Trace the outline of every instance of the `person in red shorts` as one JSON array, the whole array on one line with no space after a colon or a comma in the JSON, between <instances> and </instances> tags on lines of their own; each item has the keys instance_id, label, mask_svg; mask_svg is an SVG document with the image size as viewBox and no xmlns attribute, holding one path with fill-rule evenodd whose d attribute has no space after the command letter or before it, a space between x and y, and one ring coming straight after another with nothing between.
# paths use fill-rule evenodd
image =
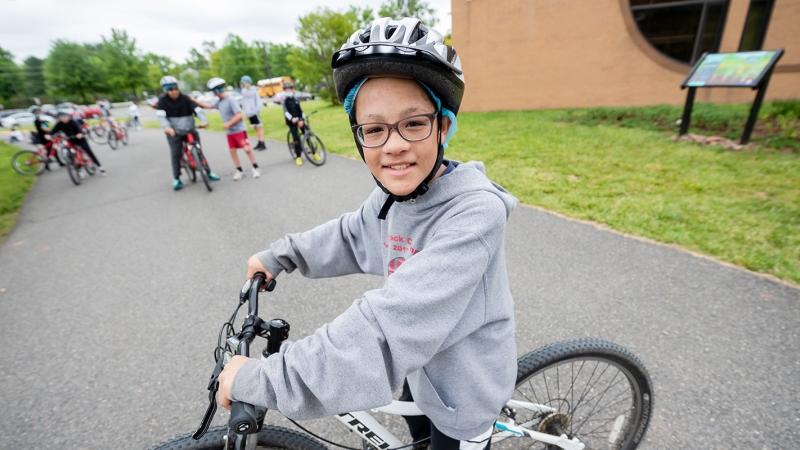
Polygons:
<instances>
[{"instance_id":1,"label":"person in red shorts","mask_svg":"<svg viewBox=\"0 0 800 450\"><path fill-rule=\"evenodd\" d=\"M238 155L238 149L243 149L248 157L252 165L252 177L256 178L260 177L260 172L254 155L250 146L241 108L235 100L227 94L225 79L213 78L208 81L207 86L219 99L218 103L215 106L219 111L223 121L223 126L226 131L231 157L237 170L234 176L234 180L240 180L245 176Z\"/></svg>"}]
</instances>

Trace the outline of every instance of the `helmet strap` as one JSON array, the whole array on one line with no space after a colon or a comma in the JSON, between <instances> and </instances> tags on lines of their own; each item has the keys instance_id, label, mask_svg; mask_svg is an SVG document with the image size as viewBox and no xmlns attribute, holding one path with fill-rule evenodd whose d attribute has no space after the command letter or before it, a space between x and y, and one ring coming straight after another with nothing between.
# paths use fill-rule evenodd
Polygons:
<instances>
[{"instance_id":1,"label":"helmet strap","mask_svg":"<svg viewBox=\"0 0 800 450\"><path fill-rule=\"evenodd\" d=\"M437 115L437 159L431 171L415 190L408 194L401 196L396 195L391 192L373 175L375 182L388 196L378 215L378 219L385 220L389 210L395 202L403 202L414 199L428 192L429 188L428 184L433 179L443 163L444 148L441 142L442 113L440 109ZM363 148L354 133L354 139L360 155L366 164ZM351 126L356 126L354 115L349 117Z\"/></svg>"}]
</instances>

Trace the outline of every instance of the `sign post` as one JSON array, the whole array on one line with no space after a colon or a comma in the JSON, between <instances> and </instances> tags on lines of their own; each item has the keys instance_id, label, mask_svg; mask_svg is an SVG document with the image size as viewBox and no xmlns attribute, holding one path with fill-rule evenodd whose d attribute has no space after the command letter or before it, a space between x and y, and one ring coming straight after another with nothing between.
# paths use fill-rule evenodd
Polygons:
<instances>
[{"instance_id":1,"label":"sign post","mask_svg":"<svg viewBox=\"0 0 800 450\"><path fill-rule=\"evenodd\" d=\"M740 143L744 145L748 143L773 70L775 65L784 53L784 48L772 51L763 51L713 54L704 53L682 83L680 89L689 88L680 128L679 136L688 132L695 95L696 87L748 87L758 91L750 112Z\"/></svg>"}]
</instances>

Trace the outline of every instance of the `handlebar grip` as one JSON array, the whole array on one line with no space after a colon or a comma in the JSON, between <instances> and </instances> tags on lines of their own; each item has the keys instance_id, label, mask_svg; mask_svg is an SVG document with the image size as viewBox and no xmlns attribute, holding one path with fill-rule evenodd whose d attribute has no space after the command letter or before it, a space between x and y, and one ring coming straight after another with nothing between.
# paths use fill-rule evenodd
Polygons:
<instances>
[{"instance_id":1,"label":"handlebar grip","mask_svg":"<svg viewBox=\"0 0 800 450\"><path fill-rule=\"evenodd\" d=\"M243 435L250 434L257 432L258 424L257 424L255 407L249 404L240 402L232 402L229 423L230 428L234 430L237 434Z\"/></svg>"}]
</instances>

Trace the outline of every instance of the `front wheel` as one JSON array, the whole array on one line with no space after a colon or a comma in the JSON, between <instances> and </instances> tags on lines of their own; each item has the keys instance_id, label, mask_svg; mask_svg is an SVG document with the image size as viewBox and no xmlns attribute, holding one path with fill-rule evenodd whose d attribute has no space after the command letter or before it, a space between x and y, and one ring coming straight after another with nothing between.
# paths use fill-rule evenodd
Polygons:
<instances>
[{"instance_id":1,"label":"front wheel","mask_svg":"<svg viewBox=\"0 0 800 450\"><path fill-rule=\"evenodd\" d=\"M129 137L127 129L123 128L120 131L121 139L120 139L123 144L127 146L129 141Z\"/></svg>"},{"instance_id":2,"label":"front wheel","mask_svg":"<svg viewBox=\"0 0 800 450\"><path fill-rule=\"evenodd\" d=\"M319 166L325 163L327 157L327 153L324 145L320 139L313 133L308 133L304 138L303 152L305 153L307 159L313 164Z\"/></svg>"},{"instance_id":3,"label":"front wheel","mask_svg":"<svg viewBox=\"0 0 800 450\"><path fill-rule=\"evenodd\" d=\"M328 450L325 446L308 436L292 430L274 426L264 426L257 435L251 435L247 437L257 436L257 448L266 449L309 450ZM191 433L177 437L153 447L149 450L220 450L224 448L227 427L223 426L212 427L200 440L193 440Z\"/></svg>"},{"instance_id":4,"label":"front wheel","mask_svg":"<svg viewBox=\"0 0 800 450\"><path fill-rule=\"evenodd\" d=\"M107 138L108 145L113 149L116 150L118 147L118 143L119 141L116 132L112 129L108 131Z\"/></svg>"},{"instance_id":5,"label":"front wheel","mask_svg":"<svg viewBox=\"0 0 800 450\"><path fill-rule=\"evenodd\" d=\"M66 165L68 174L72 182L76 185L80 185L82 180L80 169L76 164L75 160L75 156L71 151L67 158Z\"/></svg>"},{"instance_id":6,"label":"front wheel","mask_svg":"<svg viewBox=\"0 0 800 450\"><path fill-rule=\"evenodd\" d=\"M107 139L105 139L106 136L104 128L98 125L94 125L89 128L86 134L87 134L92 142L99 144L103 144L107 143Z\"/></svg>"},{"instance_id":7,"label":"front wheel","mask_svg":"<svg viewBox=\"0 0 800 450\"><path fill-rule=\"evenodd\" d=\"M181 165L190 181L196 182L197 177L195 168L192 167L191 163L186 155L185 150L181 161Z\"/></svg>"},{"instance_id":8,"label":"front wheel","mask_svg":"<svg viewBox=\"0 0 800 450\"><path fill-rule=\"evenodd\" d=\"M194 146L191 151L193 159L194 159L203 181L209 192L211 192L212 188L204 159L204 157L201 150Z\"/></svg>"},{"instance_id":9,"label":"front wheel","mask_svg":"<svg viewBox=\"0 0 800 450\"><path fill-rule=\"evenodd\" d=\"M45 169L47 163L41 156L40 154L34 151L27 150L23 150L16 153L12 158L12 166L20 175L37 175L42 173Z\"/></svg>"},{"instance_id":10,"label":"front wheel","mask_svg":"<svg viewBox=\"0 0 800 450\"><path fill-rule=\"evenodd\" d=\"M287 145L292 159L294 160L297 156L295 149L294 142L291 130L287 132Z\"/></svg>"},{"instance_id":11,"label":"front wheel","mask_svg":"<svg viewBox=\"0 0 800 450\"><path fill-rule=\"evenodd\" d=\"M512 422L531 430L558 436L565 433L570 439L577 438L589 449L615 449L632 450L638 446L647 430L652 413L653 401L652 383L646 369L640 360L624 347L605 341L594 339L576 339L548 345L529 353L518 360L518 373L514 395L501 414L499 422ZM559 448L525 437L504 438L497 434L492 442L492 449L524 447L549 450ZM531 405L541 405L546 408L538 409Z\"/></svg>"}]
</instances>

